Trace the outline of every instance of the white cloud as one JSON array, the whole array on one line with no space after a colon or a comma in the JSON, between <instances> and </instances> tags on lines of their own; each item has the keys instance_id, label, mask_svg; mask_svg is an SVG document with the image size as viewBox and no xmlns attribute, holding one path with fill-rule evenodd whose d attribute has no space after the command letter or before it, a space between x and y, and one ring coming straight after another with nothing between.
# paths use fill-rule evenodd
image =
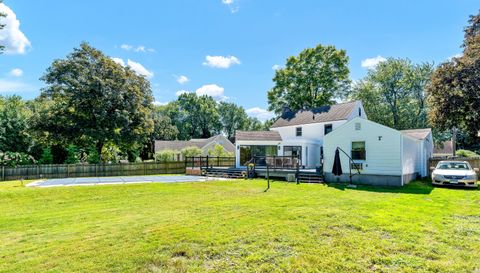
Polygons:
<instances>
[{"instance_id":1,"label":"white cloud","mask_svg":"<svg viewBox=\"0 0 480 273\"><path fill-rule=\"evenodd\" d=\"M249 116L257 118L263 122L274 117L274 115L273 113L266 110L258 107L254 107L254 108L247 109L246 112Z\"/></svg>"},{"instance_id":2,"label":"white cloud","mask_svg":"<svg viewBox=\"0 0 480 273\"><path fill-rule=\"evenodd\" d=\"M227 5L232 13L235 13L239 11L239 7L238 2L240 0L222 0L222 3L225 5Z\"/></svg>"},{"instance_id":3,"label":"white cloud","mask_svg":"<svg viewBox=\"0 0 480 273\"><path fill-rule=\"evenodd\" d=\"M123 44L119 47L122 49L126 51L131 51L133 50L135 52L140 52L144 53L149 52L154 52L156 51L152 48L147 48L147 47L142 45L136 46L131 45L127 44Z\"/></svg>"},{"instance_id":4,"label":"white cloud","mask_svg":"<svg viewBox=\"0 0 480 273\"><path fill-rule=\"evenodd\" d=\"M112 58L113 61L125 67L127 66L129 67L138 74L142 76L144 76L148 78L152 78L154 75L154 73L153 72L148 70L141 64L137 62L128 59L126 64L123 59L119 58Z\"/></svg>"},{"instance_id":5,"label":"white cloud","mask_svg":"<svg viewBox=\"0 0 480 273\"><path fill-rule=\"evenodd\" d=\"M168 104L168 102L166 102L154 101L153 104L157 106L162 106Z\"/></svg>"},{"instance_id":6,"label":"white cloud","mask_svg":"<svg viewBox=\"0 0 480 273\"><path fill-rule=\"evenodd\" d=\"M456 58L459 58L463 56L463 54L459 53L457 54L456 54L448 58L448 60L452 60Z\"/></svg>"},{"instance_id":7,"label":"white cloud","mask_svg":"<svg viewBox=\"0 0 480 273\"><path fill-rule=\"evenodd\" d=\"M31 43L25 35L20 29L20 22L17 18L15 13L8 7L4 4L0 2L0 13L3 13L7 16L1 18L0 23L5 24L4 29L0 30L0 44L5 46L5 54L24 54L27 49L31 47Z\"/></svg>"},{"instance_id":8,"label":"white cloud","mask_svg":"<svg viewBox=\"0 0 480 273\"><path fill-rule=\"evenodd\" d=\"M216 100L219 101L223 101L229 98L224 95L224 88L219 86L215 84L207 84L209 85L204 85L196 90L195 92L198 96L207 95L212 97Z\"/></svg>"},{"instance_id":9,"label":"white cloud","mask_svg":"<svg viewBox=\"0 0 480 273\"><path fill-rule=\"evenodd\" d=\"M184 90L180 90L175 93L177 97L183 94L190 93L190 91Z\"/></svg>"},{"instance_id":10,"label":"white cloud","mask_svg":"<svg viewBox=\"0 0 480 273\"><path fill-rule=\"evenodd\" d=\"M272 68L273 70L277 70L281 68L281 66L277 64L273 65Z\"/></svg>"},{"instance_id":11,"label":"white cloud","mask_svg":"<svg viewBox=\"0 0 480 273\"><path fill-rule=\"evenodd\" d=\"M14 77L21 77L23 74L23 70L22 70L18 68L14 68L16 69L12 69L9 74L10 75Z\"/></svg>"},{"instance_id":12,"label":"white cloud","mask_svg":"<svg viewBox=\"0 0 480 273\"><path fill-rule=\"evenodd\" d=\"M148 70L141 64L133 61L129 59L127 61L127 65L138 74L144 76L148 78L152 78L154 75L154 73L153 72Z\"/></svg>"},{"instance_id":13,"label":"white cloud","mask_svg":"<svg viewBox=\"0 0 480 273\"><path fill-rule=\"evenodd\" d=\"M132 45L124 44L123 44L119 47L122 49L128 51L132 49L133 47Z\"/></svg>"},{"instance_id":14,"label":"white cloud","mask_svg":"<svg viewBox=\"0 0 480 273\"><path fill-rule=\"evenodd\" d=\"M34 91L37 89L36 88L26 83L18 81L12 81L8 80L0 79L0 93L12 93L25 92Z\"/></svg>"},{"instance_id":15,"label":"white cloud","mask_svg":"<svg viewBox=\"0 0 480 273\"><path fill-rule=\"evenodd\" d=\"M379 55L377 56L372 58L368 58L364 60L361 61L361 65L363 68L370 69L374 69L378 64L387 60L387 59Z\"/></svg>"},{"instance_id":16,"label":"white cloud","mask_svg":"<svg viewBox=\"0 0 480 273\"><path fill-rule=\"evenodd\" d=\"M120 65L125 67L125 62L120 58L112 58L112 60L118 64L120 64Z\"/></svg>"},{"instance_id":17,"label":"white cloud","mask_svg":"<svg viewBox=\"0 0 480 273\"><path fill-rule=\"evenodd\" d=\"M181 75L179 76L175 76L176 80L179 84L184 84L188 82L189 81L188 77L184 76L185 75Z\"/></svg>"},{"instance_id":18,"label":"white cloud","mask_svg":"<svg viewBox=\"0 0 480 273\"><path fill-rule=\"evenodd\" d=\"M203 63L203 65L215 68L221 68L226 69L233 65L238 64L240 64L240 60L237 57L233 56L226 56L228 57L220 56L213 56L207 55L206 58L206 62Z\"/></svg>"}]
</instances>

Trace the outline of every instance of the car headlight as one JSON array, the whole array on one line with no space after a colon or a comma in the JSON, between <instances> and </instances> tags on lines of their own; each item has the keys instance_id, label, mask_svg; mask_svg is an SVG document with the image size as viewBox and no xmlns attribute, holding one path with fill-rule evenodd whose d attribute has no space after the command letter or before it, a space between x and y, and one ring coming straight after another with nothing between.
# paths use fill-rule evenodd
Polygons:
<instances>
[{"instance_id":1,"label":"car headlight","mask_svg":"<svg viewBox=\"0 0 480 273\"><path fill-rule=\"evenodd\" d=\"M445 178L444 179L443 175L436 174L432 174L432 179L435 180L444 180Z\"/></svg>"},{"instance_id":2,"label":"car headlight","mask_svg":"<svg viewBox=\"0 0 480 273\"><path fill-rule=\"evenodd\" d=\"M477 180L477 176L474 174L472 175L466 175L464 179L467 180Z\"/></svg>"}]
</instances>

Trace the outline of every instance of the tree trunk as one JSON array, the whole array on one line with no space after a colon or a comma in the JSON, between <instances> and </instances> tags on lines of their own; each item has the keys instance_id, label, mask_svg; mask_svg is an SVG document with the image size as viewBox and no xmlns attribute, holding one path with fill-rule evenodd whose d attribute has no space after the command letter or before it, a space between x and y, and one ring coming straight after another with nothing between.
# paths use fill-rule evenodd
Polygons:
<instances>
[{"instance_id":1,"label":"tree trunk","mask_svg":"<svg viewBox=\"0 0 480 273\"><path fill-rule=\"evenodd\" d=\"M96 145L96 148L101 162L102 162L102 158L101 157L102 151L104 144L104 142L100 140L99 140Z\"/></svg>"}]
</instances>

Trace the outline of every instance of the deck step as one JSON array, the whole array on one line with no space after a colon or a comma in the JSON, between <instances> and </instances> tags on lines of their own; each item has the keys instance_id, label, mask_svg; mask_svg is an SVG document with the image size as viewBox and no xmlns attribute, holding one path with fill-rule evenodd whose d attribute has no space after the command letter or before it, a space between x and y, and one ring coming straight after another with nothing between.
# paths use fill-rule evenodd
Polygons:
<instances>
[{"instance_id":1,"label":"deck step","mask_svg":"<svg viewBox=\"0 0 480 273\"><path fill-rule=\"evenodd\" d=\"M324 181L324 176L315 172L299 172L298 177L299 182L304 183L323 183Z\"/></svg>"},{"instance_id":2,"label":"deck step","mask_svg":"<svg viewBox=\"0 0 480 273\"><path fill-rule=\"evenodd\" d=\"M243 175L243 171L245 170L237 169L233 169L213 168L208 168L204 174L205 176L212 177L224 178L233 179L239 179L244 178Z\"/></svg>"}]
</instances>

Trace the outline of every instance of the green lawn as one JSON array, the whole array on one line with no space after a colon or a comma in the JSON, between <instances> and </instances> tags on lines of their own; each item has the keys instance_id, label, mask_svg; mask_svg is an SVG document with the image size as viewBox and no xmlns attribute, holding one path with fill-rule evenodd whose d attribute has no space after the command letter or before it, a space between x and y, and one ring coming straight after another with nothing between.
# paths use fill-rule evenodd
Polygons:
<instances>
[{"instance_id":1,"label":"green lawn","mask_svg":"<svg viewBox=\"0 0 480 273\"><path fill-rule=\"evenodd\" d=\"M148 184L53 188L24 188L17 182L0 183L0 272L215 272L313 272L361 272L365 271L402 272L480 272L480 190L433 188L419 181L400 189L359 188L349 189L339 186L274 182L269 192L263 193L266 182L262 180L165 184Z\"/></svg>"}]
</instances>

